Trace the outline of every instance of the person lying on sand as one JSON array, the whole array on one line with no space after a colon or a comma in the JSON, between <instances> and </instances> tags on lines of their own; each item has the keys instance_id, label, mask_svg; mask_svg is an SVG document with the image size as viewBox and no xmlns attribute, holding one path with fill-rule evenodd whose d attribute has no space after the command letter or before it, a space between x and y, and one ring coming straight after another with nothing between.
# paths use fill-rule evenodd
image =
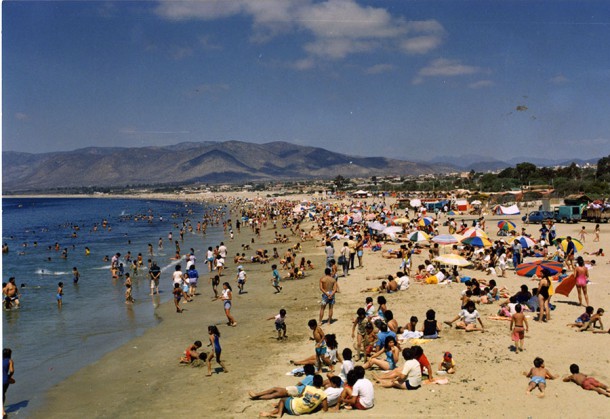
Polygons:
<instances>
[{"instance_id":1,"label":"person lying on sand","mask_svg":"<svg viewBox=\"0 0 610 419\"><path fill-rule=\"evenodd\" d=\"M607 385L600 382L591 376L580 373L578 364L571 364L570 369L571 375L567 376L563 378L563 382L573 382L579 385L584 389L590 391L594 391L601 395L605 395L606 397L610 397L610 392Z\"/></svg>"}]
</instances>

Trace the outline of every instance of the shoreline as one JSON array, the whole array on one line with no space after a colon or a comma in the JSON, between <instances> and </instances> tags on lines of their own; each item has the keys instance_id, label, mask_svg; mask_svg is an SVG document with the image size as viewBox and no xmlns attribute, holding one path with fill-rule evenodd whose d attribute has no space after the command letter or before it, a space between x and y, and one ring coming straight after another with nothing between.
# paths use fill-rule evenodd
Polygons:
<instances>
[{"instance_id":1,"label":"shoreline","mask_svg":"<svg viewBox=\"0 0 610 419\"><path fill-rule=\"evenodd\" d=\"M309 356L312 352L306 320L318 317L319 301L318 281L324 264L323 248L316 246L317 241L303 242L303 255L312 260L316 268L304 279L285 282L283 292L275 296L269 283L270 265L244 264L248 275L247 294L240 296L235 291L233 312L238 323L236 328L227 327L220 303L210 301L211 291L203 268L200 272L199 298L185 306L186 310L181 316L175 313L170 302L159 307L158 314L164 319L161 323L60 383L47 393L44 409L40 409L31 417L108 417L112 416L147 417L153 412L159 417L185 417L193 415L224 417L255 417L259 411L268 410L269 402L249 401L247 391L294 384L298 379L284 375L292 369L287 360ZM566 375L568 365L573 362L579 363L582 371L608 384L610 374L608 357L603 355L608 336L576 332L564 326L584 310L571 304L576 298L574 290L570 297L556 296L552 321L547 324L530 321L530 331L526 338L526 353L518 354L509 351L510 336L506 322L488 320L487 316L497 311L497 305L479 307L487 333L466 333L444 327L439 339L422 346L434 367L444 351L452 351L459 370L446 386L428 385L414 393L375 387L376 406L370 411L342 411L338 414L356 417L400 417L408 410L410 416L451 416L488 417L492 410L499 416L518 417L527 416L556 417L557 412L570 417L603 417L608 402L605 398L560 380L550 381L546 399L525 396L526 379L520 373L530 369L534 356L542 356L553 374ZM364 268L354 270L348 278L340 278L341 293L335 307L335 324L322 326L326 333L336 333L340 348L351 347L351 322L356 309L363 304L365 295L359 289L378 285L378 281L368 281L365 277L396 272L398 262L367 250L364 256ZM402 326L412 314L422 319L427 308L435 308L439 322L453 318L458 310L458 297L463 285L427 286L412 284L408 290L386 296L389 306ZM196 339L207 342L206 326L213 323L219 324L223 354L229 373L205 377L206 369L178 365L177 360L186 346ZM605 258L600 258L599 264L592 273L591 300L595 307L609 307L610 285L602 281L610 272ZM265 319L276 314L282 307L287 309L288 341L276 342L273 324ZM242 231L229 246L230 269L224 279L235 285L232 257L239 245L251 239L253 233ZM516 276L510 270L506 278L495 279L515 292L520 284L536 285L530 279ZM602 224L602 243L587 243L586 250L610 247L610 227ZM577 225L558 225L558 235L576 234ZM288 245L261 245L258 239L256 245L270 250L276 246L281 253ZM501 217L488 216L488 229L494 231L493 221ZM263 230L263 241L268 242L273 229ZM465 274L483 277L482 273L466 269ZM531 234L537 231L537 226L526 226ZM584 412L581 404L585 403L591 408ZM421 254L414 263L424 263ZM313 225L308 221L303 227L307 230ZM169 278L162 278L166 288Z\"/></svg>"}]
</instances>

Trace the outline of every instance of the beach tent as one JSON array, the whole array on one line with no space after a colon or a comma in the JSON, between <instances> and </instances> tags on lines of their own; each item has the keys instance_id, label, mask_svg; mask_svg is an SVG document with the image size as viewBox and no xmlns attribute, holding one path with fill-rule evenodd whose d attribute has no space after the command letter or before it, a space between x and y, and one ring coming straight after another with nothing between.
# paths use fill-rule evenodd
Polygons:
<instances>
[{"instance_id":1,"label":"beach tent","mask_svg":"<svg viewBox=\"0 0 610 419\"><path fill-rule=\"evenodd\" d=\"M458 211L467 211L468 209L468 201L464 199L459 199L461 200L456 200L455 203L456 206Z\"/></svg>"},{"instance_id":2,"label":"beach tent","mask_svg":"<svg viewBox=\"0 0 610 419\"><path fill-rule=\"evenodd\" d=\"M368 192L363 190L359 190L355 192L354 191L352 195L355 197L367 198L366 197L368 196Z\"/></svg>"},{"instance_id":3,"label":"beach tent","mask_svg":"<svg viewBox=\"0 0 610 419\"><path fill-rule=\"evenodd\" d=\"M516 204L513 205L508 207L500 206L502 205L497 205L494 209L494 213L497 215L515 215L520 214L520 210Z\"/></svg>"}]
</instances>

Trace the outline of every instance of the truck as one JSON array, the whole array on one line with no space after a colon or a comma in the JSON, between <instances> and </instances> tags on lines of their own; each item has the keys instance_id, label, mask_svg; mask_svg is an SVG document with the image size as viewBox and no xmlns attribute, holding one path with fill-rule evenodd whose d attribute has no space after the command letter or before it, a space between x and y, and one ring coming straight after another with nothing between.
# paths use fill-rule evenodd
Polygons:
<instances>
[{"instance_id":1,"label":"truck","mask_svg":"<svg viewBox=\"0 0 610 419\"><path fill-rule=\"evenodd\" d=\"M563 205L558 207L554 211L554 218L556 222L571 223L576 223L580 221L582 217L582 211L583 207L579 205Z\"/></svg>"},{"instance_id":2,"label":"truck","mask_svg":"<svg viewBox=\"0 0 610 419\"><path fill-rule=\"evenodd\" d=\"M582 219L589 222L602 223L607 223L610 219L610 210L605 210L601 208L585 208L582 213Z\"/></svg>"}]
</instances>

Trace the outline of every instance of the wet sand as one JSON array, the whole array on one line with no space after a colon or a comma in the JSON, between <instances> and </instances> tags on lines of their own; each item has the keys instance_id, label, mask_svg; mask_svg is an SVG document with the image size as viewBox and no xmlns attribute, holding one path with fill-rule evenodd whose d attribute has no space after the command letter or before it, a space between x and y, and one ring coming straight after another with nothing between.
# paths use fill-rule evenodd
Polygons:
<instances>
[{"instance_id":1,"label":"wet sand","mask_svg":"<svg viewBox=\"0 0 610 419\"><path fill-rule=\"evenodd\" d=\"M292 369L288 360L313 355L307 321L318 316L320 295L317 284L323 269L323 249L317 241L307 241L298 256L312 260L316 267L302 280L283 282L283 293L275 294L270 284L271 264L243 264L248 274L247 293L239 296L235 285L233 313L238 323L234 328L227 326L221 301L211 301L212 294L205 268L200 267L200 295L191 303L186 304L184 313L176 314L172 301L159 307L156 314L163 319L162 323L51 389L44 408L33 413L32 417L230 417L256 417L261 410L269 410L271 402L248 400L247 391L294 384L298 379L284 374ZM433 366L438 366L444 351L452 351L458 370L447 385L426 385L414 392L376 388L374 409L367 411L340 411L341 416L366 417L442 416L448 417L606 417L609 399L560 380L549 381L546 397L542 399L524 394L528 381L521 373L530 369L536 355L544 358L548 369L561 376L567 375L570 363L579 363L582 372L593 375L606 384L610 384L610 357L607 350L610 335L575 332L566 326L585 310L572 304L578 300L574 290L568 298L556 294L552 302L557 305L549 323L530 322L530 331L526 337L524 353L512 353L508 322L487 320L498 310L497 304L478 306L487 333L467 333L443 326L440 339L421 345ZM367 276L394 273L398 268L398 261L381 258L380 254L365 250L364 268L351 271L350 276L339 280L341 290L335 309L336 323L323 326L325 332L337 334L340 349L351 345L351 321L367 295L360 289L378 285L379 281L366 281ZM440 286L412 284L409 290L385 296L400 325L404 325L413 314L423 321L426 309L435 308L439 321L452 319L459 311L459 296L463 285ZM179 365L178 360L185 348L196 339L206 342L208 324L219 324L224 360L229 371L206 377L207 369ZM596 257L598 266L591 271L590 300L594 307L610 308L610 286L607 281L610 271L607 257ZM229 249L228 270L222 279L236 285L233 256L252 236L249 230L243 230L233 241L225 240ZM287 309L288 340L277 341L273 321L266 321L281 308ZM537 283L509 272L507 278L496 278L500 286L507 286L514 294L524 282L532 289ZM592 243L593 235L589 234L584 250L610 249L610 225L602 225L601 243ZM591 234L595 224L582 223L574 225L558 225L558 235L576 234L583 224ZM487 216L487 231L495 238L497 216ZM253 249L271 240L273 233L269 225ZM267 245L262 246L270 251L276 246L281 255L288 245ZM171 280L167 275L162 278L162 289L169 291ZM485 273L463 270L464 275L482 278ZM538 226L526 226L530 234L538 235ZM423 263L423 254L415 257L414 264ZM520 226L520 217L509 217ZM302 225L308 231L311 222Z\"/></svg>"}]
</instances>

